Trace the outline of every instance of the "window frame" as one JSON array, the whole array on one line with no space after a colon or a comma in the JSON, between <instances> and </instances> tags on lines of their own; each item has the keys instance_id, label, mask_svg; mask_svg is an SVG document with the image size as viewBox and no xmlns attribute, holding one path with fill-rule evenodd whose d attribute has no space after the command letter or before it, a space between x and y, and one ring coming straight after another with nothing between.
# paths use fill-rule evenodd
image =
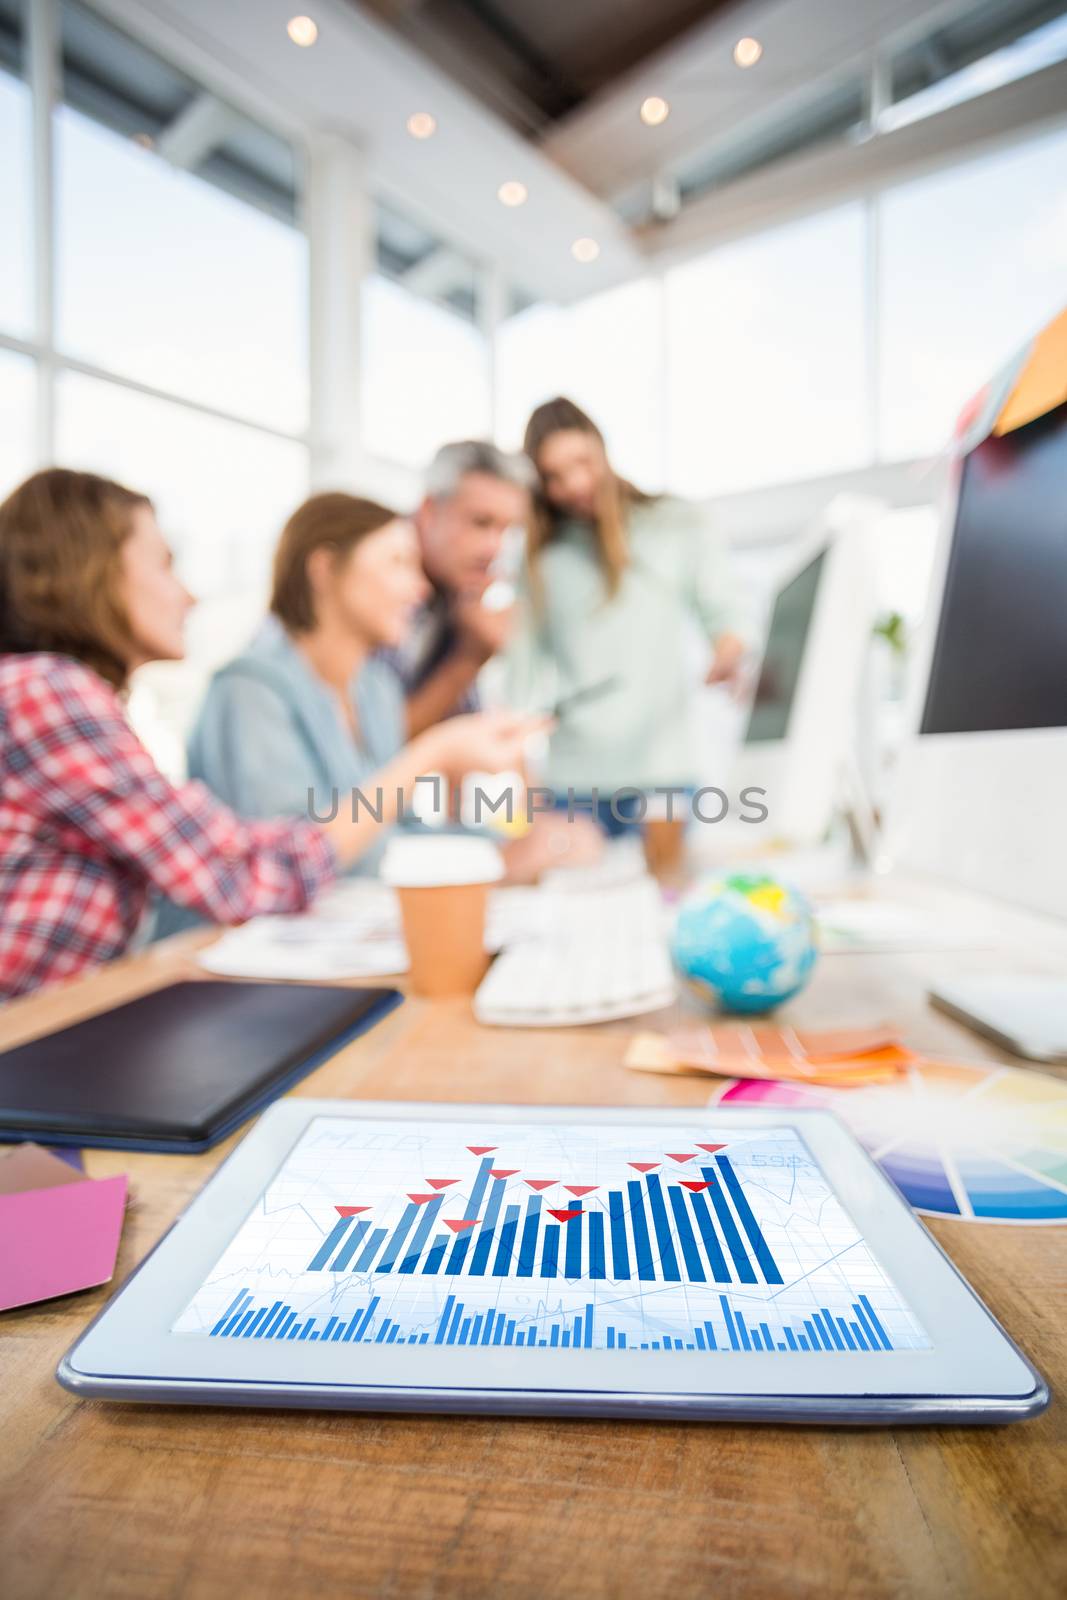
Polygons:
<instances>
[{"instance_id":1,"label":"window frame","mask_svg":"<svg viewBox=\"0 0 1067 1600\"><path fill-rule=\"evenodd\" d=\"M38 466L54 459L57 377L66 371L93 378L273 437L299 443L307 449L310 485L387 482L404 494L417 477L410 464L367 451L358 396L362 388L363 347L357 333L363 284L373 269L373 204L376 199L405 211L471 262L475 272L479 313L475 323L485 340L490 428L496 437L502 412L499 331L508 318L509 285L498 266L478 255L470 240L448 236L438 222L423 218L382 174L370 173L353 145L346 151L353 159L352 194L364 209L363 238L355 244L343 298L337 300L336 237L319 233L312 214L314 190L330 138L246 83L233 70L211 61L162 20L128 23L121 6L105 0L78 0L253 120L290 141L302 156L307 179L297 222L309 246L308 301L310 414L305 427L294 432L70 356L56 339L55 112L62 102L60 16L62 0L21 0L24 76L30 90L33 328L20 335L0 325L0 348L33 360L36 373L34 453ZM754 239L789 222L860 202L865 218L864 331L866 350L864 393L856 397L867 419L869 454L858 470L902 463L885 448L880 351L882 337L881 252L885 196L896 190L1067 128L1067 117L1032 122L1001 138L946 152L907 171L897 170L798 208L787 207L755 228L647 264L640 275L656 282L662 306L666 306L668 274L683 262L709 256L735 238ZM659 418L658 457L667 466L672 389L666 347L660 349L656 382ZM326 353L331 328L345 329L347 361L357 369L346 373ZM778 478L732 490L730 498L785 484Z\"/></svg>"},{"instance_id":2,"label":"window frame","mask_svg":"<svg viewBox=\"0 0 1067 1600\"><path fill-rule=\"evenodd\" d=\"M139 395L185 407L204 416L240 425L261 435L302 445L310 453L313 444L310 423L299 429L288 429L138 379L65 352L57 337L58 255L56 217L56 117L63 104L62 74L61 0L23 0L21 11L25 80L29 90L31 126L30 149L31 234L33 245L32 280L32 326L26 334L17 334L0 326L0 348L32 360L36 374L36 406L33 456L38 467L55 460L58 379L67 372L102 381ZM309 149L304 133L283 118L268 115L226 86L222 94L236 111L292 142L308 167ZM298 212L297 229L309 240L305 199ZM149 49L167 59L153 41L144 41ZM99 12L105 22L112 22L106 12Z\"/></svg>"}]
</instances>

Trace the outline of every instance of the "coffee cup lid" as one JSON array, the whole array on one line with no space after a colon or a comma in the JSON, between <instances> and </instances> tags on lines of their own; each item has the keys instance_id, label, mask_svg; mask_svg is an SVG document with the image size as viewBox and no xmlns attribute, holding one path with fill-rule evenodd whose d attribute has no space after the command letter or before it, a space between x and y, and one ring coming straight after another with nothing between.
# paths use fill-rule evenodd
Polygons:
<instances>
[{"instance_id":1,"label":"coffee cup lid","mask_svg":"<svg viewBox=\"0 0 1067 1600\"><path fill-rule=\"evenodd\" d=\"M504 863L500 852L490 840L470 835L451 834L447 835L399 835L389 841L381 866L381 880L394 887L438 887L499 882L504 876Z\"/></svg>"}]
</instances>

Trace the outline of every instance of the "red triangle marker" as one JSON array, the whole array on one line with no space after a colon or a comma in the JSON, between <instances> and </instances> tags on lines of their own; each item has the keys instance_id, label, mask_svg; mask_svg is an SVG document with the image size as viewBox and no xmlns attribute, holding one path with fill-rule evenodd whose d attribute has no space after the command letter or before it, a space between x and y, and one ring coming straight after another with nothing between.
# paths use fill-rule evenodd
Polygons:
<instances>
[{"instance_id":1,"label":"red triangle marker","mask_svg":"<svg viewBox=\"0 0 1067 1600\"><path fill-rule=\"evenodd\" d=\"M673 1153L667 1152L668 1158L679 1163L685 1163L695 1159L695 1152L687 1153Z\"/></svg>"},{"instance_id":2,"label":"red triangle marker","mask_svg":"<svg viewBox=\"0 0 1067 1600\"><path fill-rule=\"evenodd\" d=\"M339 1206L334 1208L339 1215L343 1217L349 1217L371 1209L371 1206Z\"/></svg>"},{"instance_id":3,"label":"red triangle marker","mask_svg":"<svg viewBox=\"0 0 1067 1600\"><path fill-rule=\"evenodd\" d=\"M495 1179L503 1179L516 1174L519 1169L490 1169L490 1176Z\"/></svg>"},{"instance_id":4,"label":"red triangle marker","mask_svg":"<svg viewBox=\"0 0 1067 1600\"><path fill-rule=\"evenodd\" d=\"M588 1185L569 1186L564 1186L568 1192L577 1197L596 1191L595 1190L600 1186Z\"/></svg>"},{"instance_id":5,"label":"red triangle marker","mask_svg":"<svg viewBox=\"0 0 1067 1600\"><path fill-rule=\"evenodd\" d=\"M580 1207L569 1209L549 1209L548 1214L562 1223L582 1215L582 1209Z\"/></svg>"},{"instance_id":6,"label":"red triangle marker","mask_svg":"<svg viewBox=\"0 0 1067 1600\"><path fill-rule=\"evenodd\" d=\"M558 1182L560 1180L542 1180L525 1180L528 1186L539 1192L544 1190Z\"/></svg>"},{"instance_id":7,"label":"red triangle marker","mask_svg":"<svg viewBox=\"0 0 1067 1600\"><path fill-rule=\"evenodd\" d=\"M705 1143L698 1144L698 1148L713 1154L727 1147L722 1143Z\"/></svg>"},{"instance_id":8,"label":"red triangle marker","mask_svg":"<svg viewBox=\"0 0 1067 1600\"><path fill-rule=\"evenodd\" d=\"M477 1225L477 1219L467 1219L453 1220L445 1219L444 1225L454 1232L458 1233L464 1230L472 1228Z\"/></svg>"},{"instance_id":9,"label":"red triangle marker","mask_svg":"<svg viewBox=\"0 0 1067 1600\"><path fill-rule=\"evenodd\" d=\"M475 1155L481 1156L495 1151L497 1147L481 1147L467 1146L468 1150Z\"/></svg>"},{"instance_id":10,"label":"red triangle marker","mask_svg":"<svg viewBox=\"0 0 1067 1600\"><path fill-rule=\"evenodd\" d=\"M709 1182L704 1181L680 1180L680 1186L688 1189L694 1192L699 1192L709 1188L710 1186Z\"/></svg>"},{"instance_id":11,"label":"red triangle marker","mask_svg":"<svg viewBox=\"0 0 1067 1600\"><path fill-rule=\"evenodd\" d=\"M421 1205L439 1198L437 1194L432 1192L428 1193L409 1193L406 1197L416 1205Z\"/></svg>"},{"instance_id":12,"label":"red triangle marker","mask_svg":"<svg viewBox=\"0 0 1067 1600\"><path fill-rule=\"evenodd\" d=\"M661 1163L652 1163L630 1162L629 1165L639 1172L646 1173L655 1169Z\"/></svg>"},{"instance_id":13,"label":"red triangle marker","mask_svg":"<svg viewBox=\"0 0 1067 1600\"><path fill-rule=\"evenodd\" d=\"M426 1181L429 1186L435 1190L441 1190L459 1181L458 1179L439 1179L427 1178Z\"/></svg>"}]
</instances>

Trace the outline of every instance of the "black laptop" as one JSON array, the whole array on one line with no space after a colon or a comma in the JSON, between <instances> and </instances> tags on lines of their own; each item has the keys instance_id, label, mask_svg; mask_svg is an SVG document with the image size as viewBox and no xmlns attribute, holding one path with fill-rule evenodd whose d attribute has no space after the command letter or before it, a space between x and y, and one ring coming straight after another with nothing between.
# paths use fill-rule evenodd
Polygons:
<instances>
[{"instance_id":1,"label":"black laptop","mask_svg":"<svg viewBox=\"0 0 1067 1600\"><path fill-rule=\"evenodd\" d=\"M289 984L193 981L171 985L0 1054L0 1140L197 1153L210 1147L399 1003L398 991Z\"/></svg>"}]
</instances>

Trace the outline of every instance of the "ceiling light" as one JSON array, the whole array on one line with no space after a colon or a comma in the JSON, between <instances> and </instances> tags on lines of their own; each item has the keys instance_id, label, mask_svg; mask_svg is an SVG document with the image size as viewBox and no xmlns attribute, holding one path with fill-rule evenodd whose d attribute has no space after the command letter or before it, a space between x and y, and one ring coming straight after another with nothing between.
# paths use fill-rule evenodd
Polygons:
<instances>
[{"instance_id":1,"label":"ceiling light","mask_svg":"<svg viewBox=\"0 0 1067 1600\"><path fill-rule=\"evenodd\" d=\"M639 114L643 123L650 127L657 127L666 121L670 113L670 107L668 102L660 96L650 96L642 102Z\"/></svg>"},{"instance_id":2,"label":"ceiling light","mask_svg":"<svg viewBox=\"0 0 1067 1600\"><path fill-rule=\"evenodd\" d=\"M746 36L739 40L734 48L733 55L735 63L741 68L748 68L753 66L761 59L763 48L760 42L754 38Z\"/></svg>"},{"instance_id":3,"label":"ceiling light","mask_svg":"<svg viewBox=\"0 0 1067 1600\"><path fill-rule=\"evenodd\" d=\"M305 15L297 15L290 19L287 25L287 32L290 39L295 45L304 48L314 45L318 36L318 28L313 19Z\"/></svg>"},{"instance_id":4,"label":"ceiling light","mask_svg":"<svg viewBox=\"0 0 1067 1600\"><path fill-rule=\"evenodd\" d=\"M596 240L588 237L581 237L574 241L572 248L572 254L577 261L583 264L588 264L596 260L600 253L600 247Z\"/></svg>"},{"instance_id":5,"label":"ceiling light","mask_svg":"<svg viewBox=\"0 0 1067 1600\"><path fill-rule=\"evenodd\" d=\"M406 125L408 133L415 139L424 140L429 138L435 133L437 126L435 118L429 112L421 111L414 113L408 117Z\"/></svg>"},{"instance_id":6,"label":"ceiling light","mask_svg":"<svg viewBox=\"0 0 1067 1600\"><path fill-rule=\"evenodd\" d=\"M523 205L529 196L525 184L518 180L508 180L501 184L497 192L497 197L502 204L508 207L517 207Z\"/></svg>"}]
</instances>

